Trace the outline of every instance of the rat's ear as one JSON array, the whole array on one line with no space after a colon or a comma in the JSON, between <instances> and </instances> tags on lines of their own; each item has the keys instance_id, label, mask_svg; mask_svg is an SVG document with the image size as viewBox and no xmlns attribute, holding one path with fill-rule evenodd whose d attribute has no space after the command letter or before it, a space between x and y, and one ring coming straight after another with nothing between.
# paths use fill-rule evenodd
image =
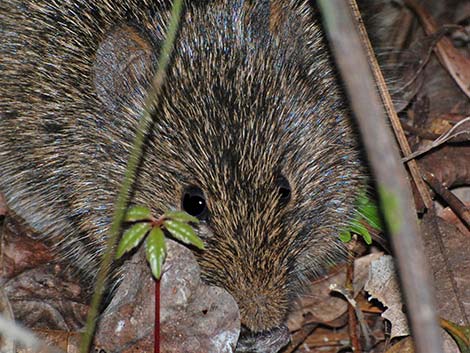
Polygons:
<instances>
[{"instance_id":1,"label":"rat's ear","mask_svg":"<svg viewBox=\"0 0 470 353\"><path fill-rule=\"evenodd\" d=\"M290 60L296 62L305 76L310 78L321 77L326 73L321 71L330 66L329 62L329 54L328 45L322 27L320 14L314 1L296 0L271 0L270 3L271 8L270 13L270 30L271 34L275 40L281 43L289 43L286 53Z\"/></svg>"},{"instance_id":2,"label":"rat's ear","mask_svg":"<svg viewBox=\"0 0 470 353\"><path fill-rule=\"evenodd\" d=\"M95 54L95 58L93 66L93 80L97 96L102 102L107 110L114 111L134 106L144 99L145 92L149 87L152 77L156 60L155 53L158 53L158 48L154 48L150 42L138 30L128 25L117 28L110 32L101 42Z\"/></svg>"}]
</instances>

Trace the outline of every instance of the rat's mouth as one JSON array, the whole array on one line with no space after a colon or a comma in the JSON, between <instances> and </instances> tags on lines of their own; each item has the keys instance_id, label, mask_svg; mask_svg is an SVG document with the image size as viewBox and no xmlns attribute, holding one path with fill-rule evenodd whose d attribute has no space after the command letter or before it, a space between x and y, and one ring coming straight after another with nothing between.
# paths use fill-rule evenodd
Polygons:
<instances>
[{"instance_id":1,"label":"rat's mouth","mask_svg":"<svg viewBox=\"0 0 470 353\"><path fill-rule=\"evenodd\" d=\"M256 333L254 333L243 327L240 334L240 338L237 345L236 350L237 353L277 353L282 348L288 344L290 340L290 334L287 326L283 325L283 326L267 331Z\"/></svg>"}]
</instances>

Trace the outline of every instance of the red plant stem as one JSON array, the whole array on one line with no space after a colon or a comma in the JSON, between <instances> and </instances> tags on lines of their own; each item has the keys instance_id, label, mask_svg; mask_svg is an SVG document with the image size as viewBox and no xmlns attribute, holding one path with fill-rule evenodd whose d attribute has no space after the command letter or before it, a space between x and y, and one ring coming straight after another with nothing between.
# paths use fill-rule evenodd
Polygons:
<instances>
[{"instance_id":1,"label":"red plant stem","mask_svg":"<svg viewBox=\"0 0 470 353\"><path fill-rule=\"evenodd\" d=\"M154 328L154 353L160 353L160 280L155 280L155 307Z\"/></svg>"},{"instance_id":2,"label":"red plant stem","mask_svg":"<svg viewBox=\"0 0 470 353\"><path fill-rule=\"evenodd\" d=\"M161 227L166 219L167 219L164 214L157 219L152 216L150 219L150 224L151 222L152 227Z\"/></svg>"},{"instance_id":3,"label":"red plant stem","mask_svg":"<svg viewBox=\"0 0 470 353\"><path fill-rule=\"evenodd\" d=\"M353 352L361 352L362 350L357 331L357 326L358 324L355 310L353 306L349 304L348 307L348 320L349 322L348 329L351 342L351 345ZM347 275L346 286L347 290L351 292L351 297L354 298L352 282L354 275L354 258L350 257L347 269ZM368 334L365 331L364 334Z\"/></svg>"}]
</instances>

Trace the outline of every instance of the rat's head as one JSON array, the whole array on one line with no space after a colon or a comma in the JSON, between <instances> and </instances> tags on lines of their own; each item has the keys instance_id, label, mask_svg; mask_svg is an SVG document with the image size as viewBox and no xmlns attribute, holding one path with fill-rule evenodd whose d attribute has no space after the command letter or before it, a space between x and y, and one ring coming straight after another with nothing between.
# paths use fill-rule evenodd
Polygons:
<instances>
[{"instance_id":1,"label":"rat's head","mask_svg":"<svg viewBox=\"0 0 470 353\"><path fill-rule=\"evenodd\" d=\"M242 0L188 1L164 87L155 108L154 122L146 148L135 194L137 202L152 206L156 212L174 208L182 209L202 219L198 231L207 249L198 255L204 280L228 289L239 303L243 325L250 331L268 337L267 333L282 330L292 299L309 277L319 273L342 252L336 235L353 214L353 206L362 177L356 141L320 28L307 2L293 1ZM5 54L9 115L5 121L12 143L2 142L11 172L9 178L17 189L14 196L28 195L15 201L25 214L36 213L36 228L59 239L66 257L93 274L103 245L132 139L150 74L168 23L168 14L158 7L166 1L61 2L34 1L34 17L24 5L14 9L8 18L8 29L19 27L24 35L8 32ZM73 232L65 236L63 224L69 224ZM23 109L23 118L11 123ZM74 211L69 215L61 209L69 207ZM38 169L25 177L32 165Z\"/></svg>"},{"instance_id":2,"label":"rat's head","mask_svg":"<svg viewBox=\"0 0 470 353\"><path fill-rule=\"evenodd\" d=\"M337 234L353 215L353 206L362 175L356 142L321 32L311 13L304 6L284 13L290 20L276 26L275 35L268 17L262 17L262 6L248 16L243 10L214 5L209 13L193 14L183 24L165 87L155 115L155 123L144 165L141 186L151 196L157 189L162 209L170 207L182 209L202 220L197 231L206 244L206 250L197 254L204 280L229 290L239 304L243 326L253 332L260 333L283 327L293 299L305 281L320 273L343 252Z\"/></svg>"}]
</instances>

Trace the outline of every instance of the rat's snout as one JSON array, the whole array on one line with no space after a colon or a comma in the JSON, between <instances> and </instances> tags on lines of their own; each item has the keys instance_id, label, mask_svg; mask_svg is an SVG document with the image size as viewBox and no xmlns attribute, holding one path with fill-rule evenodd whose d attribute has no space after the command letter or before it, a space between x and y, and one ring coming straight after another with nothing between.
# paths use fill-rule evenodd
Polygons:
<instances>
[{"instance_id":1,"label":"rat's snout","mask_svg":"<svg viewBox=\"0 0 470 353\"><path fill-rule=\"evenodd\" d=\"M252 281L248 278L239 278L238 283L229 290L236 300L239 306L242 324L254 333L267 331L280 326L285 322L288 309L288 297L284 283L284 279L273 277L278 280L273 282L267 272L265 277Z\"/></svg>"},{"instance_id":2,"label":"rat's snout","mask_svg":"<svg viewBox=\"0 0 470 353\"><path fill-rule=\"evenodd\" d=\"M211 219L211 228L199 227L199 231L203 238L207 239L204 253L199 255L199 262L204 280L213 285L225 288L234 298L238 305L241 319L241 324L254 334L270 331L284 325L289 311L292 294L290 285L291 275L289 264L292 258L288 241L283 240L287 238L280 225L271 210L258 210L266 220L260 218L260 214L252 212L248 215L242 214L243 224L227 222L235 213L235 206L243 207L239 204L227 208L231 215L215 212L212 206L212 213L218 216Z\"/></svg>"},{"instance_id":3,"label":"rat's snout","mask_svg":"<svg viewBox=\"0 0 470 353\"><path fill-rule=\"evenodd\" d=\"M258 333L254 333L243 327L242 328L236 350L237 353L247 352L254 353L277 353L282 348L288 344L290 339L290 335L287 326L283 325L279 327L271 330Z\"/></svg>"},{"instance_id":4,"label":"rat's snout","mask_svg":"<svg viewBox=\"0 0 470 353\"><path fill-rule=\"evenodd\" d=\"M280 293L271 292L264 290L261 288L254 288L249 291L238 291L232 295L234 295L239 305L242 322L245 325L252 331L264 331L281 324L285 320L286 306L285 302Z\"/></svg>"}]
</instances>

